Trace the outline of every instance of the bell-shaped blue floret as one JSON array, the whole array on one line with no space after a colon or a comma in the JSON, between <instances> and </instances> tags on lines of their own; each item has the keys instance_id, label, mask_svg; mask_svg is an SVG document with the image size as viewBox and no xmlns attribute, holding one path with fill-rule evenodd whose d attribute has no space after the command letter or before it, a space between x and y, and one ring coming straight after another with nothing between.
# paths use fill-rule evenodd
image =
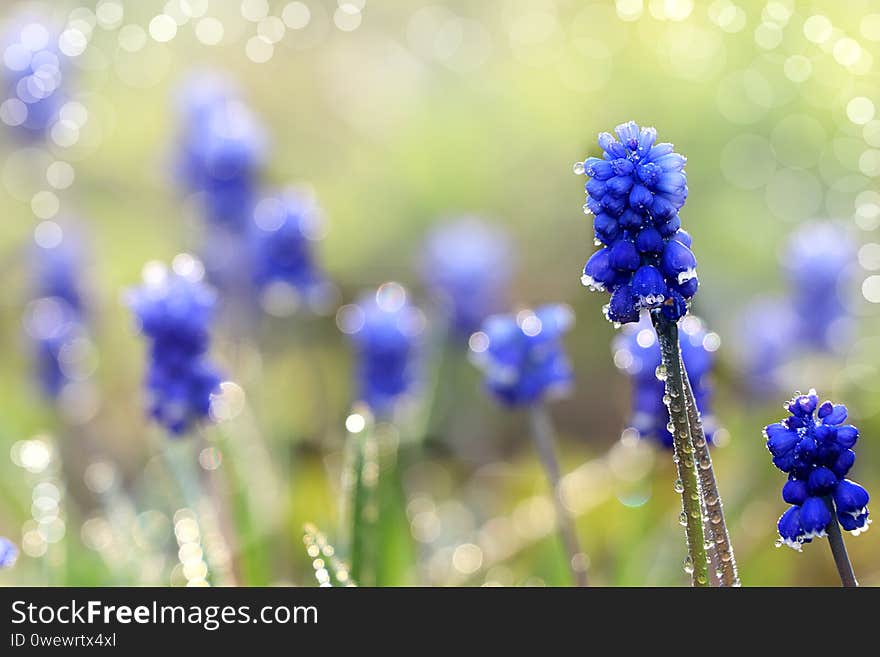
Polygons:
<instances>
[{"instance_id":1,"label":"bell-shaped blue floret","mask_svg":"<svg viewBox=\"0 0 880 657\"><path fill-rule=\"evenodd\" d=\"M801 507L800 522L806 537L811 538L825 536L826 528L831 520L831 514L824 500L819 497L809 497Z\"/></svg>"},{"instance_id":2,"label":"bell-shaped blue floret","mask_svg":"<svg viewBox=\"0 0 880 657\"><path fill-rule=\"evenodd\" d=\"M667 286L665 279L658 269L650 265L643 265L635 272L631 283L633 294L637 297L639 305L643 308L656 308L666 300Z\"/></svg>"},{"instance_id":3,"label":"bell-shaped blue floret","mask_svg":"<svg viewBox=\"0 0 880 657\"><path fill-rule=\"evenodd\" d=\"M803 480L791 479L783 486L782 496L785 502L795 505L802 505L809 495L808 486Z\"/></svg>"}]
</instances>

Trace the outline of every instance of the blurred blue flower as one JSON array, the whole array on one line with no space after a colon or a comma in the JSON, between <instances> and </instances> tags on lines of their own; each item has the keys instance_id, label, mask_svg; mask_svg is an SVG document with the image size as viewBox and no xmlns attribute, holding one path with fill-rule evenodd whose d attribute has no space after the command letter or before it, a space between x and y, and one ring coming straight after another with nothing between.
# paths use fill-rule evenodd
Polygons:
<instances>
[{"instance_id":1,"label":"blurred blue flower","mask_svg":"<svg viewBox=\"0 0 880 657\"><path fill-rule=\"evenodd\" d=\"M187 79L178 95L177 103L179 128L176 170L185 190L199 194L204 214L209 221L235 231L245 231L252 212L259 178L266 158L267 142L263 128L251 111L238 97L232 84L214 74L200 74Z\"/></svg>"},{"instance_id":2,"label":"blurred blue flower","mask_svg":"<svg viewBox=\"0 0 880 657\"><path fill-rule=\"evenodd\" d=\"M405 289L397 283L389 282L380 286L376 293L363 296L357 304L341 308L338 315L338 322L341 330L351 336L357 355L357 372L359 387L359 400L367 404L375 415L386 416L392 412L397 402L413 389L416 379L415 370L419 347L419 339L424 329L425 319L421 312L407 302Z\"/></svg>"},{"instance_id":3,"label":"blurred blue flower","mask_svg":"<svg viewBox=\"0 0 880 657\"><path fill-rule=\"evenodd\" d=\"M31 16L22 16L17 18L7 30L2 41L4 100L0 106L0 118L19 135L29 139L42 138L58 119L59 111L64 102L63 82L67 71L67 59L57 47L58 37L50 27Z\"/></svg>"},{"instance_id":4,"label":"blurred blue flower","mask_svg":"<svg viewBox=\"0 0 880 657\"><path fill-rule=\"evenodd\" d=\"M289 188L264 198L257 204L254 213L254 225L251 232L251 255L254 283L263 300L264 307L274 314L289 314L298 306L301 299L308 301L321 296L325 286L325 280L317 266L313 250L313 243L321 238L323 217L313 198L304 192Z\"/></svg>"},{"instance_id":5,"label":"blurred blue flower","mask_svg":"<svg viewBox=\"0 0 880 657\"><path fill-rule=\"evenodd\" d=\"M652 438L668 448L673 447L673 439L668 429L669 413L663 401L665 392L664 383L657 378L656 371L661 363L661 354L656 334L648 314L643 312L639 323L626 326L611 342L615 365L630 376L633 384L631 426L641 437ZM707 331L700 319L690 315L681 324L679 334L681 353L698 408L701 413L707 440L711 441L716 429L716 423L710 411L711 391L709 376L720 341L717 334Z\"/></svg>"},{"instance_id":6,"label":"blurred blue flower","mask_svg":"<svg viewBox=\"0 0 880 657\"><path fill-rule=\"evenodd\" d=\"M175 258L172 272L159 263L151 263L145 268L143 285L129 293L128 302L136 317L140 331L149 340L149 362L145 385L148 396L149 414L174 435L184 434L209 415L212 394L217 391L221 380L219 374L206 358L210 339L209 331L215 304L215 294L201 280L203 272L201 264L189 255L181 254Z\"/></svg>"},{"instance_id":7,"label":"blurred blue flower","mask_svg":"<svg viewBox=\"0 0 880 657\"><path fill-rule=\"evenodd\" d=\"M574 314L567 305L556 304L539 307L535 310L523 310L515 315L492 315L485 320L480 331L472 335L469 342L474 362L485 374L485 385L490 394L501 403L508 406L519 406L535 404L548 397L562 394L570 389L573 379L573 371L562 342L562 336L573 324Z\"/></svg>"},{"instance_id":8,"label":"blurred blue flower","mask_svg":"<svg viewBox=\"0 0 880 657\"><path fill-rule=\"evenodd\" d=\"M86 324L86 310L79 278L83 258L81 246L73 229L69 227L63 228L55 222L44 222L37 227L32 252L32 299L25 312L24 324L32 342L37 378L45 395L55 400L69 382L85 377L90 344Z\"/></svg>"},{"instance_id":9,"label":"blurred blue flower","mask_svg":"<svg viewBox=\"0 0 880 657\"><path fill-rule=\"evenodd\" d=\"M764 433L775 466L789 475L782 493L784 501L792 505L780 518L778 524L779 542L800 551L803 544L826 535L826 528L832 520L832 511L843 529L856 535L867 530L870 521L867 506L870 496L862 486L845 478L855 461L855 454L852 448L858 440L859 433L855 426L844 424L848 412L845 406L825 401L821 405L815 389L806 394L797 394L785 406L791 415L782 421L766 426Z\"/></svg>"},{"instance_id":10,"label":"blurred blue flower","mask_svg":"<svg viewBox=\"0 0 880 657\"><path fill-rule=\"evenodd\" d=\"M13 567L17 560L19 552L17 547L7 538L0 536L0 569L4 569Z\"/></svg>"},{"instance_id":11,"label":"blurred blue flower","mask_svg":"<svg viewBox=\"0 0 880 657\"><path fill-rule=\"evenodd\" d=\"M790 236L783 258L783 267L788 282L791 305L799 320L799 338L803 344L822 350L832 350L849 337L852 329L852 317L843 302L842 293L847 284L853 280L853 266L857 261L857 249L854 241L845 227L833 222L817 222L804 225Z\"/></svg>"},{"instance_id":12,"label":"blurred blue flower","mask_svg":"<svg viewBox=\"0 0 880 657\"><path fill-rule=\"evenodd\" d=\"M789 300L784 298L762 296L755 299L738 314L736 329L733 333L736 341L737 356L736 360L745 378L745 388L748 393L760 399L779 391L783 384L782 369L799 351L800 320Z\"/></svg>"},{"instance_id":13,"label":"blurred blue flower","mask_svg":"<svg viewBox=\"0 0 880 657\"><path fill-rule=\"evenodd\" d=\"M582 278L583 284L593 290L606 291L612 296L605 312L607 318L617 324L639 322L639 309L661 308L669 319L677 320L687 312L689 301L697 290L696 260L690 248L692 238L682 230L678 212L685 202L688 192L685 170L686 158L674 152L671 143L655 144L657 134L654 128L641 128L631 121L615 128L617 139L608 133L600 133L598 142L603 151L603 158L591 157L574 165L575 173L588 175L586 212L593 212L596 243L603 247L587 261Z\"/></svg>"},{"instance_id":14,"label":"blurred blue flower","mask_svg":"<svg viewBox=\"0 0 880 657\"><path fill-rule=\"evenodd\" d=\"M459 336L467 337L477 330L486 317L503 309L507 301L509 284L512 272L513 246L506 232L472 217L466 217L458 221L440 226L429 234L420 255L419 264L422 279L426 287L443 306L450 320L452 330Z\"/></svg>"}]
</instances>

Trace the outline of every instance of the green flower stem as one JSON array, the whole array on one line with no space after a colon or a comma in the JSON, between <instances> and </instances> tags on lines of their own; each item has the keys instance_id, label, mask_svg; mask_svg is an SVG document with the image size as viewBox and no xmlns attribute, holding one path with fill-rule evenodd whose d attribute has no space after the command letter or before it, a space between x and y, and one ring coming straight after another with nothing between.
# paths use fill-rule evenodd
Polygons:
<instances>
[{"instance_id":1,"label":"green flower stem","mask_svg":"<svg viewBox=\"0 0 880 657\"><path fill-rule=\"evenodd\" d=\"M665 388L672 429L675 462L679 476L688 552L693 586L709 586L702 507L703 503L694 458L694 450L685 402L685 395L677 323L666 319L658 310L650 314L660 342L662 366L665 370Z\"/></svg>"},{"instance_id":2,"label":"green flower stem","mask_svg":"<svg viewBox=\"0 0 880 657\"><path fill-rule=\"evenodd\" d=\"M348 510L348 555L351 567L351 578L361 586L372 586L376 584L376 535L378 514L377 495L379 472L378 449L373 425L369 424L362 432L349 435L350 461L350 468L344 476L349 479L350 485L349 497L351 501Z\"/></svg>"},{"instance_id":3,"label":"green flower stem","mask_svg":"<svg viewBox=\"0 0 880 657\"><path fill-rule=\"evenodd\" d=\"M577 587L586 587L588 583L585 567L585 556L581 549L576 531L576 527L571 514L565 506L562 497L560 468L555 453L555 442L552 421L544 405L539 403L532 406L529 413L533 436L542 465L553 493L558 527L567 556L573 580Z\"/></svg>"},{"instance_id":4,"label":"green flower stem","mask_svg":"<svg viewBox=\"0 0 880 657\"><path fill-rule=\"evenodd\" d=\"M706 511L706 525L712 545L710 552L721 586L739 586L740 582L733 548L726 525L721 497L718 488L706 437L691 385L682 359L681 364L685 397L685 402L694 450L695 460Z\"/></svg>"},{"instance_id":5,"label":"green flower stem","mask_svg":"<svg viewBox=\"0 0 880 657\"><path fill-rule=\"evenodd\" d=\"M835 505L830 497L826 497L825 501L831 513L831 520L826 528L829 544L841 581L843 587L859 587L847 551L836 515Z\"/></svg>"}]
</instances>

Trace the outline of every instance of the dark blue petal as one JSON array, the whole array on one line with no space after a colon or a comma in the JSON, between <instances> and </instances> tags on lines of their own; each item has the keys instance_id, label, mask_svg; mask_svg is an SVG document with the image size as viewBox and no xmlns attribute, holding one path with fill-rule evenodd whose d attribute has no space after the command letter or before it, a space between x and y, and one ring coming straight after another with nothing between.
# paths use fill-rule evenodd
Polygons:
<instances>
[{"instance_id":1,"label":"dark blue petal","mask_svg":"<svg viewBox=\"0 0 880 657\"><path fill-rule=\"evenodd\" d=\"M824 500L819 497L810 497L801 505L800 522L806 537L812 537L825 536L825 529L831 520L831 514Z\"/></svg>"},{"instance_id":2,"label":"dark blue petal","mask_svg":"<svg viewBox=\"0 0 880 657\"><path fill-rule=\"evenodd\" d=\"M627 240L619 240L611 247L610 262L613 268L623 271L634 271L640 266L641 258L635 245L631 242Z\"/></svg>"},{"instance_id":3,"label":"dark blue petal","mask_svg":"<svg viewBox=\"0 0 880 657\"><path fill-rule=\"evenodd\" d=\"M653 202L653 194L644 186L640 184L633 185L633 187L629 195L629 203L631 207L637 211L645 212L650 210Z\"/></svg>"},{"instance_id":4,"label":"dark blue petal","mask_svg":"<svg viewBox=\"0 0 880 657\"><path fill-rule=\"evenodd\" d=\"M834 464L829 467L839 479L845 476L853 466L855 459L855 453L851 450L847 449L840 453Z\"/></svg>"},{"instance_id":5,"label":"dark blue petal","mask_svg":"<svg viewBox=\"0 0 880 657\"><path fill-rule=\"evenodd\" d=\"M689 248L677 240L671 240L667 242L662 254L660 262L660 267L664 275L676 283L681 284L686 282L696 276L696 259Z\"/></svg>"},{"instance_id":6,"label":"dark blue petal","mask_svg":"<svg viewBox=\"0 0 880 657\"><path fill-rule=\"evenodd\" d=\"M838 484L834 492L834 501L838 511L849 513L860 512L868 505L870 498L866 489L859 484L849 479L843 479Z\"/></svg>"},{"instance_id":7,"label":"dark blue petal","mask_svg":"<svg viewBox=\"0 0 880 657\"><path fill-rule=\"evenodd\" d=\"M642 225L644 221L644 216L636 212L629 208L627 208L620 217L620 225L625 229L632 231L637 231Z\"/></svg>"},{"instance_id":8,"label":"dark blue petal","mask_svg":"<svg viewBox=\"0 0 880 657\"><path fill-rule=\"evenodd\" d=\"M838 480L832 471L823 466L815 468L810 474L808 480L808 486L810 494L814 496L822 496L830 492L837 484Z\"/></svg>"},{"instance_id":9,"label":"dark blue petal","mask_svg":"<svg viewBox=\"0 0 880 657\"><path fill-rule=\"evenodd\" d=\"M612 294L607 312L607 316L610 321L622 324L639 321L639 309L637 304L637 300L630 285L622 285Z\"/></svg>"},{"instance_id":10,"label":"dark blue petal","mask_svg":"<svg viewBox=\"0 0 880 657\"><path fill-rule=\"evenodd\" d=\"M767 441L767 447L774 456L781 456L787 454L792 451L800 439L796 431L792 431L782 423L774 423L766 427L764 431Z\"/></svg>"},{"instance_id":11,"label":"dark blue petal","mask_svg":"<svg viewBox=\"0 0 880 657\"><path fill-rule=\"evenodd\" d=\"M638 250L643 253L660 253L664 247L663 239L658 231L654 227L648 226L640 231L636 239L636 245Z\"/></svg>"},{"instance_id":12,"label":"dark blue petal","mask_svg":"<svg viewBox=\"0 0 880 657\"><path fill-rule=\"evenodd\" d=\"M617 277L617 271L611 267L610 259L611 253L611 249L606 247L594 253L585 265L582 280L583 284L595 290L605 290Z\"/></svg>"},{"instance_id":13,"label":"dark blue petal","mask_svg":"<svg viewBox=\"0 0 880 657\"><path fill-rule=\"evenodd\" d=\"M795 505L801 505L807 498L809 494L807 484L801 480L791 479L783 486L782 496L785 502Z\"/></svg>"},{"instance_id":14,"label":"dark blue petal","mask_svg":"<svg viewBox=\"0 0 880 657\"><path fill-rule=\"evenodd\" d=\"M664 277L657 268L649 265L642 265L635 273L632 280L632 291L638 299L639 304L644 308L656 308L666 300L667 286Z\"/></svg>"},{"instance_id":15,"label":"dark blue petal","mask_svg":"<svg viewBox=\"0 0 880 657\"><path fill-rule=\"evenodd\" d=\"M838 427L836 433L836 440L839 445L845 448L850 448L854 446L858 439L859 435L858 429L852 425L844 425Z\"/></svg>"}]
</instances>

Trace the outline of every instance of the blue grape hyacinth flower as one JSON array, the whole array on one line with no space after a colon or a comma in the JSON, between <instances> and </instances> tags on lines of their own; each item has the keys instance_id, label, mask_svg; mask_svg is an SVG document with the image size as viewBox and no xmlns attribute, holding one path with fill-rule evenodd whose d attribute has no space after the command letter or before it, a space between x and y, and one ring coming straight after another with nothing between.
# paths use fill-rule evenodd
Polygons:
<instances>
[{"instance_id":1,"label":"blue grape hyacinth flower","mask_svg":"<svg viewBox=\"0 0 880 657\"><path fill-rule=\"evenodd\" d=\"M304 301L308 304L319 301L325 289L325 280L317 265L313 249L315 242L322 238L323 216L313 197L300 190L289 188L265 197L256 205L250 243L253 281L267 311L276 315L290 315Z\"/></svg>"},{"instance_id":2,"label":"blue grape hyacinth flower","mask_svg":"<svg viewBox=\"0 0 880 657\"><path fill-rule=\"evenodd\" d=\"M0 569L5 569L13 567L17 560L19 552L15 544L5 537L0 536Z\"/></svg>"},{"instance_id":3,"label":"blue grape hyacinth flower","mask_svg":"<svg viewBox=\"0 0 880 657\"><path fill-rule=\"evenodd\" d=\"M801 227L791 235L785 250L782 263L787 279L792 306L798 318L798 339L805 345L821 350L834 350L838 345L847 343L852 331L852 315L844 303L843 291L853 278L853 268L857 260L856 244L844 226L833 222L813 222Z\"/></svg>"},{"instance_id":4,"label":"blue grape hyacinth flower","mask_svg":"<svg viewBox=\"0 0 880 657\"><path fill-rule=\"evenodd\" d=\"M48 25L32 16L25 15L16 19L7 31L0 47L3 52L2 62L3 70L4 100L0 106L0 118L20 136L29 139L41 139L58 120L60 110L65 100L64 79L68 72L67 58L58 47L58 37Z\"/></svg>"},{"instance_id":5,"label":"blue grape hyacinth flower","mask_svg":"<svg viewBox=\"0 0 880 657\"><path fill-rule=\"evenodd\" d=\"M826 535L826 529L833 520L845 530L856 535L867 530L870 521L868 507L869 495L862 486L846 478L855 461L854 446L859 436L858 428L844 423L847 417L846 406L826 401L820 404L815 389L806 394L797 394L784 406L790 415L782 421L767 426L764 432L774 465L789 476L781 496L791 506L778 521L779 542L800 551L805 543Z\"/></svg>"},{"instance_id":6,"label":"blue grape hyacinth flower","mask_svg":"<svg viewBox=\"0 0 880 657\"><path fill-rule=\"evenodd\" d=\"M654 439L666 448L673 448L673 438L668 429L669 412L663 400L665 392L664 382L657 378L656 371L661 364L661 353L656 333L647 313L643 313L640 323L627 325L612 343L613 358L616 366L630 376L633 385L632 400L631 428L635 429L641 437ZM701 413L706 439L711 442L717 427L710 410L712 392L709 377L715 358L715 353L720 345L720 339L716 333L708 331L701 320L690 315L681 324L679 334L680 349L697 407Z\"/></svg>"},{"instance_id":7,"label":"blue grape hyacinth flower","mask_svg":"<svg viewBox=\"0 0 880 657\"><path fill-rule=\"evenodd\" d=\"M136 317L140 331L149 342L148 370L145 382L148 398L149 415L174 435L181 435L188 432L199 422L209 417L212 394L218 392L221 377L207 358L210 339L210 329L215 303L215 293L202 281L203 271L201 263L186 253L174 258L173 268L170 272L160 263L150 263L144 269L144 285L130 292L128 302Z\"/></svg>"},{"instance_id":8,"label":"blue grape hyacinth flower","mask_svg":"<svg viewBox=\"0 0 880 657\"><path fill-rule=\"evenodd\" d=\"M688 313L688 305L698 288L695 258L690 248L692 238L682 229L678 213L684 204L688 194L685 166L686 158L675 152L671 143L656 144L657 133L654 128L642 127L631 121L615 128L616 137L602 132L597 139L603 153L601 158L591 157L574 165L575 173L589 177L586 187L587 199L584 210L595 215L594 228L596 244L602 247L590 257L584 269L582 279L584 285L595 291L607 291L611 296L604 315L615 324L639 322L639 310L661 308L668 319L676 320Z\"/></svg>"},{"instance_id":9,"label":"blue grape hyacinth flower","mask_svg":"<svg viewBox=\"0 0 880 657\"><path fill-rule=\"evenodd\" d=\"M265 131L253 113L237 95L233 85L217 75L205 74L186 79L178 96L179 133L176 172L187 192L199 194L203 210L208 221L238 232L245 230L254 205L257 186L266 159L267 141Z\"/></svg>"},{"instance_id":10,"label":"blue grape hyacinth flower","mask_svg":"<svg viewBox=\"0 0 880 657\"><path fill-rule=\"evenodd\" d=\"M408 303L406 290L399 283L389 282L384 284L373 294L364 295L358 303L340 308L336 319L341 330L350 336L355 348L357 359L356 367L359 391L359 401L365 403L376 416L389 416L401 400L413 391L416 381L417 359L419 355L420 339L425 327L425 318L420 310Z\"/></svg>"},{"instance_id":11,"label":"blue grape hyacinth flower","mask_svg":"<svg viewBox=\"0 0 880 657\"><path fill-rule=\"evenodd\" d=\"M510 239L506 233L473 217L467 217L435 229L428 235L419 258L419 267L424 284L445 310L449 319L452 331L458 336L466 338L478 329L485 318L505 307L512 273L513 247Z\"/></svg>"},{"instance_id":12,"label":"blue grape hyacinth flower","mask_svg":"<svg viewBox=\"0 0 880 657\"><path fill-rule=\"evenodd\" d=\"M485 320L480 331L472 335L469 341L473 361L485 374L485 386L491 396L504 405L513 407L534 405L546 398L566 393L572 385L573 373L570 362L565 352L562 337L573 324L574 314L568 306L563 304L551 304L532 310L523 310L514 315L492 315Z\"/></svg>"},{"instance_id":13,"label":"blue grape hyacinth flower","mask_svg":"<svg viewBox=\"0 0 880 657\"><path fill-rule=\"evenodd\" d=\"M30 260L32 264L32 299L25 312L24 324L32 343L37 379L45 396L55 401L69 383L87 378L91 365L91 343L88 337L86 309L80 278L83 261L82 247L74 230L68 226L63 227L56 222L46 221L37 226Z\"/></svg>"}]
</instances>

